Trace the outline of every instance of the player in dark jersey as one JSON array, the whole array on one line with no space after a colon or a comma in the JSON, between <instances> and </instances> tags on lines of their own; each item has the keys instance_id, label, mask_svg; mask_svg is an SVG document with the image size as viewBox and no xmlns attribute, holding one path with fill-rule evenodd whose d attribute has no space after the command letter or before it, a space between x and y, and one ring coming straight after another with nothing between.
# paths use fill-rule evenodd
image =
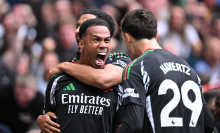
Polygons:
<instances>
[{"instance_id":1,"label":"player in dark jersey","mask_svg":"<svg viewBox=\"0 0 220 133\"><path fill-rule=\"evenodd\" d=\"M92 87L84 84L80 82L74 78L66 74L59 74L52 77L49 82L47 88L46 93L45 108L45 112L51 111L55 113L57 117L56 121L60 126L60 130L63 132L96 133L100 132L104 133L108 133L115 132L117 128L121 123L123 118L123 108L118 108L121 104L122 88L116 87L114 89L110 88L103 90ZM108 24L104 20L98 19L89 19L84 22L81 27L79 33L80 40L79 41L79 45L82 50L81 56L79 62L80 64L89 65L95 68L103 69L108 55L110 50L110 32Z\"/></svg>"},{"instance_id":2,"label":"player in dark jersey","mask_svg":"<svg viewBox=\"0 0 220 133\"><path fill-rule=\"evenodd\" d=\"M62 71L77 78L77 79L86 84L102 89L108 88L122 82L122 74L123 70L131 60L129 57L121 53L111 53L108 57L104 69L95 69L90 66L66 62L58 65L57 67L63 69L59 69L53 68L55 69L54 73L62 73ZM114 31L114 24L113 20L109 15L102 11L98 9L91 9L93 10L89 10L85 11L78 21L76 33L77 45L79 41L79 29L81 25L85 20L95 18L99 18L104 20L107 21L111 29L110 34L111 32L111 36L113 35ZM50 132L54 131L59 132L59 124L55 123L49 119L51 117L55 119L58 118L52 113L49 112L44 115L39 115L37 123L39 127L40 127L42 131L46 132ZM73 62L75 62L77 58L75 58Z\"/></svg>"},{"instance_id":3,"label":"player in dark jersey","mask_svg":"<svg viewBox=\"0 0 220 133\"><path fill-rule=\"evenodd\" d=\"M137 9L130 12L122 19L121 23L122 35L126 46L133 61L124 69L123 76L123 86L124 90L123 99L123 105L125 105L125 119L118 133L211 133L213 130L213 119L206 103L203 97L201 87L201 81L195 72L184 60L169 52L161 48L157 42L157 21L154 15L149 11L145 9Z\"/></svg>"}]
</instances>

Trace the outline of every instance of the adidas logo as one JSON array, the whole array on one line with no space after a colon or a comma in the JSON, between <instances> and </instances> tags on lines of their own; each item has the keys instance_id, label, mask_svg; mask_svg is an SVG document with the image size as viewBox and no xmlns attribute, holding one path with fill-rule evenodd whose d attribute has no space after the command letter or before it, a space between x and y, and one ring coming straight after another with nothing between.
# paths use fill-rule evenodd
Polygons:
<instances>
[{"instance_id":1,"label":"adidas logo","mask_svg":"<svg viewBox=\"0 0 220 133\"><path fill-rule=\"evenodd\" d=\"M71 90L75 90L75 88L72 83L70 84L63 89L63 91Z\"/></svg>"}]
</instances>

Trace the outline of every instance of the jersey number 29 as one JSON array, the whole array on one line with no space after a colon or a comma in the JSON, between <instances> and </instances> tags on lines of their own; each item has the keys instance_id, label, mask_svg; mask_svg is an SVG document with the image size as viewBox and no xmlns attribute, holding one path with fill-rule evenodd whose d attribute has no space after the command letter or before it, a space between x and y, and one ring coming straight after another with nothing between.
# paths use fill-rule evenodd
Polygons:
<instances>
[{"instance_id":1,"label":"jersey number 29","mask_svg":"<svg viewBox=\"0 0 220 133\"><path fill-rule=\"evenodd\" d=\"M180 90L179 89L176 83L173 81L169 79L165 79L161 84L158 91L158 95L164 95L166 94L168 89L170 89L173 91L174 95L174 96L169 103L168 102L162 110L160 115L161 123L161 127L168 127L179 126L177 127L183 126L183 119L185 118L179 117L169 117L169 115L172 110L176 108L180 101L182 95L182 99L184 106L192 111L192 114L190 120L189 126L191 127L195 127L199 118L200 114L202 110L203 105L201 97L200 89L198 85L193 81L189 80L184 82L182 86ZM191 89L194 93L196 97L193 103L191 101L188 96L188 93ZM180 91L181 89L181 94L180 96Z\"/></svg>"}]
</instances>

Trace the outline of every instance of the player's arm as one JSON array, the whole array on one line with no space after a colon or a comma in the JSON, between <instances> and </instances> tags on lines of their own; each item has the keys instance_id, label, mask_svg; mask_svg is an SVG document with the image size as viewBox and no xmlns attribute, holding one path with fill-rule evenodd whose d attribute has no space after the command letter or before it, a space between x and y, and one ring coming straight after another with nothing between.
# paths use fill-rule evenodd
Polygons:
<instances>
[{"instance_id":1,"label":"player's arm","mask_svg":"<svg viewBox=\"0 0 220 133\"><path fill-rule=\"evenodd\" d=\"M131 59L127 56L122 53L111 53L107 59L106 64L108 65L105 65L104 69L94 69L93 67L81 64L75 64L68 62L66 62L59 64L52 69L50 70L49 75L51 76L54 74L60 73L64 72L74 77L80 81L91 86L93 86L97 88L104 89L108 88L117 84L120 84L122 81L122 76L123 68L125 68L131 61Z\"/></svg>"},{"instance_id":2,"label":"player's arm","mask_svg":"<svg viewBox=\"0 0 220 133\"><path fill-rule=\"evenodd\" d=\"M132 104L128 104L125 108L126 108L125 111L125 117L121 127L120 128L117 133L137 133L141 131L143 127L144 117L144 112L145 110L143 106L136 104L130 103Z\"/></svg>"},{"instance_id":3,"label":"player's arm","mask_svg":"<svg viewBox=\"0 0 220 133\"><path fill-rule=\"evenodd\" d=\"M42 112L46 113L46 114L38 116L37 120L37 124L40 129L41 129L42 133L49 133L60 132L59 127L59 125L58 124L54 122L56 118L55 114L53 113L56 112L56 106L55 108L54 103L56 103L54 98L55 93L55 89L53 86L52 88L54 80L58 77L55 76L53 77L49 80L46 90L45 101L44 111Z\"/></svg>"},{"instance_id":4,"label":"player's arm","mask_svg":"<svg viewBox=\"0 0 220 133\"><path fill-rule=\"evenodd\" d=\"M129 66L129 64L125 70L124 69L123 76L123 87L124 91L123 98L123 104L125 107L125 116L121 127L118 132L119 133L136 133L141 132L141 131L143 127L145 112L145 106L146 104L144 98L145 100L146 94L144 87L143 89L143 84L140 76L142 76L143 75L138 75L136 70L135 64L132 65Z\"/></svg>"},{"instance_id":5,"label":"player's arm","mask_svg":"<svg viewBox=\"0 0 220 133\"><path fill-rule=\"evenodd\" d=\"M60 126L60 125L52 121L51 118L55 119L57 118L55 114L51 112L47 112L46 114L38 116L37 121L37 126L41 129L42 133L49 133L60 132L60 130L58 129Z\"/></svg>"},{"instance_id":6,"label":"player's arm","mask_svg":"<svg viewBox=\"0 0 220 133\"><path fill-rule=\"evenodd\" d=\"M76 64L69 62L64 62L57 65L52 69L50 71L50 76L54 74L60 73L64 72L74 77L80 81L91 86L93 86L101 89L105 89L109 87L113 86L122 82L122 76L123 68L110 64L105 65L104 69L94 69L93 67L86 65L80 64Z\"/></svg>"}]
</instances>

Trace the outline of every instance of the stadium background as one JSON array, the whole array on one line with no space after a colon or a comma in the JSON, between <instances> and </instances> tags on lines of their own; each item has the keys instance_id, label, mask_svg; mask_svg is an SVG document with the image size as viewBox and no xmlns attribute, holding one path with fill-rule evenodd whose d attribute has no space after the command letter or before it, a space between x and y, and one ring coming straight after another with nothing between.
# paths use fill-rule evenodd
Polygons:
<instances>
[{"instance_id":1,"label":"stadium background","mask_svg":"<svg viewBox=\"0 0 220 133\"><path fill-rule=\"evenodd\" d=\"M47 83L48 70L60 62L72 60L71 59L76 56L75 26L82 12L87 9L98 8L104 11L113 17L116 25L116 30L114 36L111 41L112 48L112 52L122 52L128 54L120 34L120 21L125 14L130 11L137 8L145 8L150 10L156 17L158 21L158 41L161 46L186 60L196 71L202 80L203 92L212 89L219 89L220 83L220 0L0 0L0 89L10 89L14 88L17 75L24 75L28 74L32 76L29 81L24 82L24 84L32 83L37 88L34 90L40 92L43 96Z\"/></svg>"}]
</instances>

